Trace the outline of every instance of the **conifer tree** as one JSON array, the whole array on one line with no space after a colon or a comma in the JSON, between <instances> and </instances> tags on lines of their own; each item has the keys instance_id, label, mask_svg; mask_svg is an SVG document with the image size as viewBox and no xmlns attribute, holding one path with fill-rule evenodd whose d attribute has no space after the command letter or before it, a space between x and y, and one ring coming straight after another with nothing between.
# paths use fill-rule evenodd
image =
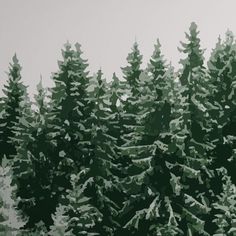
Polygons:
<instances>
[{"instance_id":1,"label":"conifer tree","mask_svg":"<svg viewBox=\"0 0 236 236\"><path fill-rule=\"evenodd\" d=\"M136 186L136 188L132 187L128 187L131 191L131 196L135 196L127 201L124 210L126 210L129 220L125 226L133 230L133 235L154 235L159 234L168 235L191 235L195 233L199 233L203 235L208 235L205 229L205 219L210 209L208 202L205 197L205 183L209 187L209 182L203 182L202 178L207 179L208 172L204 168L208 161L204 159L210 144L203 133L201 137L206 142L202 145L193 132L192 125L193 121L202 124L204 120L201 116L194 118L196 111L190 109L197 109L198 114L208 116L203 106L204 102L196 99L206 99L207 94L205 88L198 86L204 84L199 80L206 77L202 67L203 63L203 58L196 58L202 55L200 48L195 23L190 26L190 35L186 35L191 41L187 44L183 44L185 47L183 51L188 54L184 66L180 79L183 87L179 87L178 96L169 101L168 97L173 86L173 82L167 77L163 78L164 88L169 89L156 99L149 99L149 107L145 106L150 113L144 116L144 128L142 137L134 147L125 149L124 152L129 153L136 167L130 177L130 186ZM133 214L129 216L129 209L133 209ZM195 64L190 63L191 58L194 58ZM141 86L143 91L148 87ZM140 81L148 81L148 79L143 79ZM150 107L154 107L153 113ZM207 130L208 126L202 128ZM150 98L151 93L147 92L148 93ZM196 97L193 96L195 91ZM195 99L193 102L192 95ZM134 208L134 203L137 208ZM171 104L170 101L175 102ZM195 190L192 189L193 185Z\"/></svg>"},{"instance_id":2,"label":"conifer tree","mask_svg":"<svg viewBox=\"0 0 236 236\"><path fill-rule=\"evenodd\" d=\"M54 212L53 204L55 200L52 194L52 166L48 157L51 152L51 146L47 138L48 127L45 118L47 107L45 104L45 93L40 82L37 87L38 93L35 97L35 111L33 112L30 106L26 106L23 110L24 115L19 124L18 129L19 136L17 138L17 154L14 160L14 172L18 187L17 194L21 199L19 206L29 218L25 228L34 228L31 230L35 231L35 224L41 222L41 223L50 224L51 220L51 212Z\"/></svg>"},{"instance_id":3,"label":"conifer tree","mask_svg":"<svg viewBox=\"0 0 236 236\"><path fill-rule=\"evenodd\" d=\"M126 82L122 81L120 81L114 72L112 79L112 80L107 90L110 106L109 105L111 112L112 116L108 124L107 125L109 129L109 133L111 136L116 138L116 153L118 157L115 161L116 165L119 170L117 170L116 175L120 177L121 178L127 175L127 169L131 163L129 159L122 155L121 156L120 147L125 144L124 139L124 135L127 130L126 123L126 118L127 118L124 114L124 110L125 100L128 98L124 97L127 95L126 91L128 91ZM122 198L121 201L123 201Z\"/></svg>"},{"instance_id":4,"label":"conifer tree","mask_svg":"<svg viewBox=\"0 0 236 236\"><path fill-rule=\"evenodd\" d=\"M54 225L50 226L50 230L48 234L51 236L72 236L73 234L70 230L68 233L69 222L69 218L66 214L66 209L67 207L60 204L59 205L56 209L55 215L54 213L52 217L53 219L53 224Z\"/></svg>"},{"instance_id":5,"label":"conifer tree","mask_svg":"<svg viewBox=\"0 0 236 236\"><path fill-rule=\"evenodd\" d=\"M26 88L23 84L21 78L20 71L21 73L21 67L17 58L14 54L9 70L7 83L4 87L3 91L5 95L3 99L3 108L2 115L0 121L0 159L2 159L4 155L8 158L13 158L16 153L16 147L13 141L15 134L17 125L22 116L21 111L21 106L25 96Z\"/></svg>"},{"instance_id":6,"label":"conifer tree","mask_svg":"<svg viewBox=\"0 0 236 236\"><path fill-rule=\"evenodd\" d=\"M87 118L92 114L88 111L86 89L88 82L87 72L85 70L87 66L81 56L80 44L76 44L76 50L72 50L70 45L66 44L63 52L63 61L59 63L59 71L53 75L55 86L51 92L51 96L50 107L45 106L45 94L39 83L38 94L36 98L37 108L37 112L35 118L35 126L31 132L31 139L26 145L25 152L22 151L21 158L17 158L22 164L18 171L20 174L20 180L19 195L24 199L21 206L29 217L29 221L27 227L34 227L35 223L42 221L47 228L53 223L51 216L54 213L60 197L64 194L66 194L66 190L71 188L70 179L71 174L80 170L86 162L89 162L89 151L88 149L90 141L88 130L86 127Z\"/></svg>"},{"instance_id":7,"label":"conifer tree","mask_svg":"<svg viewBox=\"0 0 236 236\"><path fill-rule=\"evenodd\" d=\"M130 87L130 89L133 95L136 95L138 91L137 92L139 81L139 77L142 71L141 67L142 61L142 56L140 53L137 42L135 42L133 46L132 51L128 54L127 59L128 64L127 66L122 68L123 74L124 74L124 78Z\"/></svg>"},{"instance_id":8,"label":"conifer tree","mask_svg":"<svg viewBox=\"0 0 236 236\"><path fill-rule=\"evenodd\" d=\"M179 77L181 84L180 94L181 100L182 113L174 122L178 121L179 131L173 130L175 143L176 141L179 146L181 142L179 156L184 158L184 165L193 170L192 174L189 174L184 183L188 186L186 192L188 194L194 199L196 206L205 205L208 211L202 211L196 208L185 214L185 220L192 219L192 225L188 226L189 232L194 233L196 229L204 232L205 230L211 233L211 217L208 218L207 214L212 203L215 199L215 195L221 190L221 186L215 184L215 182L217 175L210 164L212 159L211 152L214 148L214 144L210 138L210 134L212 127L209 112L211 109L212 105L209 101L209 94L212 89L209 76L206 71L203 64L203 51L200 46L200 40L198 37L197 25L193 22L190 27L190 34L186 34L189 43L182 43L183 49L179 50L187 55L186 59L181 61L183 68ZM194 176L194 172L199 174Z\"/></svg>"},{"instance_id":9,"label":"conifer tree","mask_svg":"<svg viewBox=\"0 0 236 236\"><path fill-rule=\"evenodd\" d=\"M133 166L129 168L129 175L124 182L125 191L127 191L129 196L125 202L125 205L121 212L123 219L124 227L128 229L127 233L131 235L177 235L181 233L177 226L177 216L173 209L172 202L174 197L172 195L178 196L179 192L178 181L179 178L172 174L171 175L167 161L175 163L176 158L172 157L168 157L167 153L168 149L169 131L169 123L171 119L171 104L174 100L171 94L171 90L174 85L174 76L173 69L170 67L162 78L163 82L152 87L153 76L149 76L145 73L141 74L140 79L141 97L139 103L142 112L139 115L139 129L132 138L133 146L122 147L122 153L132 159Z\"/></svg>"},{"instance_id":10,"label":"conifer tree","mask_svg":"<svg viewBox=\"0 0 236 236\"><path fill-rule=\"evenodd\" d=\"M173 68L169 67L164 75L159 69L160 63L152 64L158 68L151 67L157 74L142 72L140 75L138 88L140 97L135 104L137 108L135 116L136 128L130 137L129 145L125 145L121 147L122 154L131 159L133 164L129 167L128 171L129 175L124 180L124 188L128 196L125 201L125 205L121 212L122 217L121 221L127 230L123 233L134 235L149 235L164 234L174 235L179 232L175 230L175 225L171 223L172 219L172 214L168 215L168 210L165 218L162 211L163 219L159 218L159 207L172 211L170 201L166 198L163 202L163 206L157 204L162 201L159 192L163 187L156 185L155 179L162 179L165 187L168 182L168 169L160 161L158 169L157 167L158 163L161 159L156 162L155 155L160 155L165 150L157 151L160 147L165 149L165 144L160 141L162 136L165 137L168 130L168 125L171 115L169 102L173 102L173 98L171 94L171 90L174 85L174 77ZM156 62L161 62L163 66L162 70L166 70L162 56L159 50L156 54L157 47L154 53ZM166 172L161 176L162 172L160 168L164 168ZM161 46L158 43L158 51ZM172 189L171 184L168 189ZM155 222L155 218L160 223ZM167 223L169 219L170 224Z\"/></svg>"},{"instance_id":11,"label":"conifer tree","mask_svg":"<svg viewBox=\"0 0 236 236\"><path fill-rule=\"evenodd\" d=\"M155 45L154 46L154 51L150 60L149 61L147 68L147 72L151 74L153 78L151 81L153 86L157 87L162 87L163 82L163 75L164 75L166 71L166 67L164 58L162 54L161 53L161 45L159 41L159 39L157 39L157 41ZM157 92L161 93L161 89L161 88L160 89L160 91Z\"/></svg>"},{"instance_id":12,"label":"conifer tree","mask_svg":"<svg viewBox=\"0 0 236 236\"><path fill-rule=\"evenodd\" d=\"M235 101L234 96L236 92L236 81L235 79L236 71L234 70L236 61L236 45L234 37L232 32L228 31L226 35L226 39L223 41L219 38L216 46L211 55L208 65L209 72L211 76L211 82L214 86L214 89L212 93L210 98L214 106L210 113L213 124L213 128L212 134L214 142L216 145L214 152L215 159L214 160L215 168L225 167L231 177L234 184L236 184L236 177L235 173L236 161L235 157L236 155L236 134L235 130L236 124L236 116Z\"/></svg>"},{"instance_id":13,"label":"conifer tree","mask_svg":"<svg viewBox=\"0 0 236 236\"><path fill-rule=\"evenodd\" d=\"M59 63L60 71L53 76L55 86L52 90L51 110L48 117L51 129L49 133L49 137L55 146L54 161L60 163L62 168L70 166L74 163L73 167L79 171L82 166L89 161L89 156L90 130L86 126L91 115L91 106L89 105L88 96L86 91L89 81L88 72L86 71L87 65L85 60L80 57L82 53L79 44L75 44L76 50L72 50L70 44L66 44L63 53L64 61ZM66 182L64 188L68 187ZM65 180L61 179L61 183ZM62 158L57 159L58 156Z\"/></svg>"},{"instance_id":14,"label":"conifer tree","mask_svg":"<svg viewBox=\"0 0 236 236\"><path fill-rule=\"evenodd\" d=\"M88 88L88 92L90 94L90 100L93 104L92 117L91 121L92 129L91 139L92 153L92 157L89 164L78 175L73 178L73 188L67 196L67 203L65 216L69 217L68 226L68 230L71 230L74 235L113 235L118 225L116 219L119 207L115 201L118 197L120 191L117 179L114 174L116 167L114 163L117 155L115 148L116 139L110 135L109 122L113 117L110 108L109 98L107 92L106 83L102 78L102 73L99 69L97 76L90 80L90 84Z\"/></svg>"},{"instance_id":15,"label":"conifer tree","mask_svg":"<svg viewBox=\"0 0 236 236\"><path fill-rule=\"evenodd\" d=\"M141 67L142 61L142 56L139 51L137 42L135 42L132 49L132 53L129 53L127 58L128 66L122 68L123 73L125 81L120 85L123 90L123 98L121 101L121 106L123 111L122 116L123 125L122 138L123 142L122 146L128 146L132 144L130 142L134 132L137 127L137 115L139 111L138 103L139 99L139 95L140 77L142 71Z\"/></svg>"},{"instance_id":16,"label":"conifer tree","mask_svg":"<svg viewBox=\"0 0 236 236\"><path fill-rule=\"evenodd\" d=\"M218 201L216 201L213 205L214 210L215 214L215 218L213 221L216 225L216 230L214 235L225 235L234 236L236 233L236 188L234 184L232 184L231 178L227 176L227 171L222 179L223 183L223 189L222 193L218 196Z\"/></svg>"},{"instance_id":17,"label":"conifer tree","mask_svg":"<svg viewBox=\"0 0 236 236\"><path fill-rule=\"evenodd\" d=\"M21 228L25 225L26 221L26 220L21 213L17 208L17 204L19 200L16 196L16 185L13 185L13 175L12 170L10 164L10 162L4 157L2 160L0 167L0 235L7 235L11 236L16 235L20 235Z\"/></svg>"}]
</instances>

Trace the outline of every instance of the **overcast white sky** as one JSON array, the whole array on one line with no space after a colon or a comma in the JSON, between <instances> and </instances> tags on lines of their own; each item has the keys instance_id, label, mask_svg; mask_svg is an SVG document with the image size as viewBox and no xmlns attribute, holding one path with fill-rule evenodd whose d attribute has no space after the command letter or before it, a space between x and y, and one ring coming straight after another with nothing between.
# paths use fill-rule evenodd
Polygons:
<instances>
[{"instance_id":1,"label":"overcast white sky","mask_svg":"<svg viewBox=\"0 0 236 236\"><path fill-rule=\"evenodd\" d=\"M178 51L179 41L185 39L184 32L188 30L191 21L195 21L199 27L202 46L207 49L206 54L207 58L219 35L223 35L228 28L236 34L236 0L133 0L0 0L0 84L1 88L7 77L5 73L8 69L8 65L15 51L23 67L22 76L25 84L29 86L29 93L35 92L35 87L42 73L44 86L51 86L52 82L50 78L52 72L57 71L57 60L61 58L61 47L68 40L72 43L78 42L82 44L82 49L84 53L84 58L88 59L91 73L95 72L101 67L108 80L114 71L121 76L120 67L126 65L126 57L136 37L140 46L140 50L144 56L144 66L152 53L155 41L158 37L162 45L162 50L167 60L172 62L176 67L181 56Z\"/></svg>"}]
</instances>

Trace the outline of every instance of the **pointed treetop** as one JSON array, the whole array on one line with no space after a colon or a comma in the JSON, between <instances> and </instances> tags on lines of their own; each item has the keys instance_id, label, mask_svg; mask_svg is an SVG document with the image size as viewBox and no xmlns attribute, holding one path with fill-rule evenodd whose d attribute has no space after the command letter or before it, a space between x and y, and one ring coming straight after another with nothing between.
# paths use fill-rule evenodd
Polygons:
<instances>
[{"instance_id":1,"label":"pointed treetop","mask_svg":"<svg viewBox=\"0 0 236 236\"><path fill-rule=\"evenodd\" d=\"M132 50L135 51L137 50L138 51L140 50L138 48L139 46L136 40L134 41L136 42L134 42Z\"/></svg>"},{"instance_id":2,"label":"pointed treetop","mask_svg":"<svg viewBox=\"0 0 236 236\"><path fill-rule=\"evenodd\" d=\"M62 55L64 59L66 59L70 57L72 57L73 53L73 50L70 48L72 47L70 43L69 42L68 40L64 45L64 49L60 50L62 51Z\"/></svg>"},{"instance_id":3,"label":"pointed treetop","mask_svg":"<svg viewBox=\"0 0 236 236\"><path fill-rule=\"evenodd\" d=\"M159 38L158 39L157 37L156 42L154 46L156 50L156 48L159 49L161 48L161 44Z\"/></svg>"},{"instance_id":4,"label":"pointed treetop","mask_svg":"<svg viewBox=\"0 0 236 236\"><path fill-rule=\"evenodd\" d=\"M19 61L17 57L16 53L15 53L12 59L13 63L15 64L19 64Z\"/></svg>"},{"instance_id":5,"label":"pointed treetop","mask_svg":"<svg viewBox=\"0 0 236 236\"><path fill-rule=\"evenodd\" d=\"M192 22L189 28L189 33L185 33L185 35L187 39L189 42L190 43L185 43L181 42L181 44L183 47L183 49L178 48L180 52L185 52L183 53L187 52L187 49L191 47L193 50L194 46L196 49L197 47L199 51L200 49L200 38L198 38L199 30L198 32L196 23ZM200 51L203 53L203 50Z\"/></svg>"},{"instance_id":6,"label":"pointed treetop","mask_svg":"<svg viewBox=\"0 0 236 236\"><path fill-rule=\"evenodd\" d=\"M233 32L228 29L228 31L227 29L225 36L226 34L226 41L225 39L226 45L232 45L234 41L234 36Z\"/></svg>"},{"instance_id":7,"label":"pointed treetop","mask_svg":"<svg viewBox=\"0 0 236 236\"><path fill-rule=\"evenodd\" d=\"M42 80L42 76L40 73L40 80L38 84L36 85L37 89L37 91L39 91L43 89Z\"/></svg>"},{"instance_id":8,"label":"pointed treetop","mask_svg":"<svg viewBox=\"0 0 236 236\"><path fill-rule=\"evenodd\" d=\"M76 51L77 53L82 54L83 53L81 49L81 44L79 44L78 41L75 45Z\"/></svg>"},{"instance_id":9,"label":"pointed treetop","mask_svg":"<svg viewBox=\"0 0 236 236\"><path fill-rule=\"evenodd\" d=\"M138 62L138 64L141 64L142 59L142 55L140 53L138 43L135 41L132 47L131 51L128 55L126 59L127 59L128 63L132 64L133 61L134 63Z\"/></svg>"},{"instance_id":10,"label":"pointed treetop","mask_svg":"<svg viewBox=\"0 0 236 236\"><path fill-rule=\"evenodd\" d=\"M67 39L67 41L64 45L65 48L68 52L71 48L71 44Z\"/></svg>"},{"instance_id":11,"label":"pointed treetop","mask_svg":"<svg viewBox=\"0 0 236 236\"><path fill-rule=\"evenodd\" d=\"M191 33L196 34L194 33L198 34L199 32L197 30L197 24L195 22L191 22L191 24L189 28L190 32Z\"/></svg>"},{"instance_id":12,"label":"pointed treetop","mask_svg":"<svg viewBox=\"0 0 236 236\"><path fill-rule=\"evenodd\" d=\"M121 68L124 75L124 79L128 82L131 87L132 93L135 94L137 93L138 83L139 77L142 70L140 67L141 67L142 61L142 56L140 53L137 42L136 42L133 44L132 51L128 54L127 59L128 65L125 67Z\"/></svg>"},{"instance_id":13,"label":"pointed treetop","mask_svg":"<svg viewBox=\"0 0 236 236\"><path fill-rule=\"evenodd\" d=\"M159 76L163 76L165 72L165 65L166 61L163 58L163 56L161 52L161 45L159 39L157 39L156 42L156 44L154 44L154 51L151 57L147 66L147 71L151 73L155 79L159 77Z\"/></svg>"},{"instance_id":14,"label":"pointed treetop","mask_svg":"<svg viewBox=\"0 0 236 236\"><path fill-rule=\"evenodd\" d=\"M101 67L100 68L97 73L97 80L99 84L100 86L102 82L102 75L103 75Z\"/></svg>"},{"instance_id":15,"label":"pointed treetop","mask_svg":"<svg viewBox=\"0 0 236 236\"><path fill-rule=\"evenodd\" d=\"M14 69L15 68L18 72L19 73L20 72L22 68L19 63L19 61L17 57L16 52L12 58L12 62L14 63L10 63L10 68ZM17 75L20 76L20 74Z\"/></svg>"},{"instance_id":16,"label":"pointed treetop","mask_svg":"<svg viewBox=\"0 0 236 236\"><path fill-rule=\"evenodd\" d=\"M161 45L159 39L157 39L155 44L154 45L154 50L152 56L152 58L156 58L157 56L161 56Z\"/></svg>"},{"instance_id":17,"label":"pointed treetop","mask_svg":"<svg viewBox=\"0 0 236 236\"><path fill-rule=\"evenodd\" d=\"M189 29L190 33L186 33L187 42L185 43L181 42L182 48L178 48L180 52L186 54L186 58L180 60L180 64L183 66L180 78L181 84L184 85L189 84L190 81L188 81L189 76L193 70L195 68L199 67L203 67L204 61L204 55L203 57L204 51L200 45L200 39L198 36L199 31L197 31L197 25L193 22L190 27Z\"/></svg>"},{"instance_id":18,"label":"pointed treetop","mask_svg":"<svg viewBox=\"0 0 236 236\"><path fill-rule=\"evenodd\" d=\"M117 78L115 71L112 76L112 82L116 83L119 82L118 76Z\"/></svg>"}]
</instances>

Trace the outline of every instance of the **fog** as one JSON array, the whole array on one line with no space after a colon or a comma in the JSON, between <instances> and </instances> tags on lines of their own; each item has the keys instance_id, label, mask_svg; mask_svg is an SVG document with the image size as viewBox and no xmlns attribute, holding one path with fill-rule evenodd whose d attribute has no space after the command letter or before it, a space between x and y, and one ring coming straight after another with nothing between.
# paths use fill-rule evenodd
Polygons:
<instances>
[{"instance_id":1,"label":"fog","mask_svg":"<svg viewBox=\"0 0 236 236\"><path fill-rule=\"evenodd\" d=\"M171 61L174 66L178 69L178 62L182 55L178 51L179 42L185 40L184 32L188 30L190 23L195 20L199 27L202 48L206 48L205 56L207 59L216 42L219 35L223 36L228 28L236 33L236 16L235 11L236 3L232 0L200 0L196 1L192 0L111 0L49 0L0 0L0 84L1 88L7 77L6 72L12 57L16 52L23 68L22 75L25 84L29 86L29 92L33 95L41 73L44 86L52 86L51 73L58 71L57 60L61 58L61 48L67 40L72 43L78 42L82 45L83 57L88 60L91 75L101 67L106 78L110 80L113 72L121 76L120 66L126 66L126 57L136 39L139 44L145 66L152 53L155 41L158 37L162 45L162 49L167 61Z\"/></svg>"}]
</instances>

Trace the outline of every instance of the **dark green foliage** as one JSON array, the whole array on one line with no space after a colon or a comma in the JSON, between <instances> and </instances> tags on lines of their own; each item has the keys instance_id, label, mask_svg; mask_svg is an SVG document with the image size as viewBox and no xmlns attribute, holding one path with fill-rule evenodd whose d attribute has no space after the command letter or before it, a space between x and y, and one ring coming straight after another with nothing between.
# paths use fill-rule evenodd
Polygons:
<instances>
[{"instance_id":1,"label":"dark green foliage","mask_svg":"<svg viewBox=\"0 0 236 236\"><path fill-rule=\"evenodd\" d=\"M86 104L88 104L87 95L85 91L88 83L87 72L85 72L86 65L84 60L80 58L81 53L79 45L76 45L76 50L72 50L70 45L66 44L63 54L64 61L59 63L60 71L53 75L55 86L52 90L50 105L50 110L45 103L45 93L39 83L38 88L38 94L36 97L36 111L33 129L29 131L30 138L19 152L15 165L19 172L18 180L19 184L19 194L23 200L21 206L29 217L28 227L34 227L34 224L41 221L48 227L52 224L52 220L51 216L54 212L60 197L64 194L66 190L71 188L70 179L70 175L74 172L79 170L88 160L89 156L82 153L87 152L90 141L86 127L85 122L90 115Z\"/></svg>"},{"instance_id":2,"label":"dark green foliage","mask_svg":"<svg viewBox=\"0 0 236 236\"><path fill-rule=\"evenodd\" d=\"M54 206L56 199L52 192L52 175L53 175L51 162L48 157L51 152L51 146L47 136L48 125L45 119L45 112L47 108L44 102L45 100L43 89L40 82L38 86L38 93L35 97L36 103L35 102L36 110L34 113L29 107L24 110L24 122L19 122L19 131L21 135L18 138L18 143L17 154L14 160L14 171L18 185L18 190L17 195L21 197L22 200L20 201L19 206L30 219L27 223L27 227L34 228L35 223L42 221L47 225L51 223L51 213L55 210Z\"/></svg>"},{"instance_id":3,"label":"dark green foliage","mask_svg":"<svg viewBox=\"0 0 236 236\"><path fill-rule=\"evenodd\" d=\"M66 197L66 210L65 215L68 219L68 230L71 230L74 235L113 235L118 225L115 219L118 213L119 206L115 202L119 196L120 192L117 179L113 173L117 168L114 163L117 157L116 150L116 138L111 136L111 130L110 121L114 120L110 108L110 102L106 92L107 90L106 82L102 78L102 73L99 69L97 76L92 79L88 88L88 92L90 94L90 101L93 106L91 117L91 139L92 155L89 163L78 175L73 177L72 182L73 188Z\"/></svg>"},{"instance_id":4,"label":"dark green foliage","mask_svg":"<svg viewBox=\"0 0 236 236\"><path fill-rule=\"evenodd\" d=\"M132 49L132 52L128 54L127 59L128 65L122 69L124 76L125 79L129 85L132 93L134 95L136 95L138 91L137 92L139 81L139 77L142 71L141 67L140 69L142 62L142 56L140 53L137 42L135 42Z\"/></svg>"},{"instance_id":5,"label":"dark green foliage","mask_svg":"<svg viewBox=\"0 0 236 236\"><path fill-rule=\"evenodd\" d=\"M16 153L16 146L13 140L15 136L17 125L22 116L21 110L26 90L25 86L22 84L20 72L21 72L21 67L15 54L12 60L13 61L10 65L7 84L5 85L3 91L6 96L2 99L3 101L0 120L0 161L4 155L8 158L12 158Z\"/></svg>"},{"instance_id":6,"label":"dark green foliage","mask_svg":"<svg viewBox=\"0 0 236 236\"><path fill-rule=\"evenodd\" d=\"M89 161L89 145L90 135L86 125L89 123L88 119L91 115L91 109L86 91L89 82L88 73L86 70L87 66L86 61L81 58L80 44L76 44L76 50L72 50L70 44L66 44L63 53L64 62L59 62L60 71L53 76L55 86L52 90L52 97L51 104L52 108L49 114L49 121L51 128L50 132L48 135L55 144L55 156L62 156L66 163L62 163L60 159L54 161L60 161L62 165L70 165L74 162L74 166L78 171L81 166ZM64 152L68 156L64 158ZM83 152L87 152L85 156ZM70 159L71 164L69 162Z\"/></svg>"},{"instance_id":7,"label":"dark green foliage","mask_svg":"<svg viewBox=\"0 0 236 236\"><path fill-rule=\"evenodd\" d=\"M227 31L226 38L222 43L221 39L218 40L216 47L213 51L210 59L208 63L209 71L214 89L210 99L213 101L214 106L211 113L211 118L214 123L214 128L212 134L215 140L216 146L214 154L215 158L215 168L224 167L227 169L228 173L231 177L234 184L236 183L236 176L235 172L236 164L235 154L236 144L236 105L235 101L236 87L235 88L236 81L235 77L236 73L235 67L236 63L236 45L234 37L231 32Z\"/></svg>"},{"instance_id":8,"label":"dark green foliage","mask_svg":"<svg viewBox=\"0 0 236 236\"><path fill-rule=\"evenodd\" d=\"M154 86L161 86L162 83L159 82L165 73L166 70L165 61L162 54L161 53L161 45L158 39L156 43L154 46L154 51L150 60L147 67L147 71L151 73L150 74L155 78L152 81Z\"/></svg>"},{"instance_id":9,"label":"dark green foliage","mask_svg":"<svg viewBox=\"0 0 236 236\"><path fill-rule=\"evenodd\" d=\"M106 82L100 69L92 78L87 71L87 61L83 59L80 45L76 44L74 50L68 42L62 51L63 60L59 62L59 69L52 77L55 86L49 90L43 88L42 81L38 84L34 102L30 101L25 87L22 83L20 74L21 68L15 55L11 65L4 91L5 96L0 99L0 158L2 162L0 169L0 231L5 235L34 235L67 236L88 235L113 236L200 235L236 235L236 171L236 104L235 99L236 79L236 44L233 34L228 31L225 40L219 39L206 67L196 24L192 23L180 50L184 55L184 59L180 61L182 67L177 73L172 66L167 64L162 54L159 39L154 46L154 51L146 67L142 69L142 58L136 41L127 58L127 66L123 68L123 80L119 80L114 72L111 82ZM13 165L8 165L9 160Z\"/></svg>"},{"instance_id":10,"label":"dark green foliage","mask_svg":"<svg viewBox=\"0 0 236 236\"><path fill-rule=\"evenodd\" d=\"M214 222L216 225L216 230L215 235L225 235L234 236L236 233L236 188L234 184L233 186L231 179L227 176L226 172L223 181L224 185L223 186L223 191L218 198L218 202L217 200L213 205L213 207L217 213L216 212Z\"/></svg>"},{"instance_id":11,"label":"dark green foliage","mask_svg":"<svg viewBox=\"0 0 236 236\"><path fill-rule=\"evenodd\" d=\"M181 60L180 62L183 66L183 69L181 73L180 79L181 85L185 85L190 82L189 79L189 74L191 73L192 69L198 67L202 67L204 62L203 53L204 52L200 47L200 40L198 37L197 25L194 22L190 24L189 33L185 33L188 42L186 43L181 42L182 48L179 48L179 51L184 53L188 56L186 58Z\"/></svg>"}]
</instances>

